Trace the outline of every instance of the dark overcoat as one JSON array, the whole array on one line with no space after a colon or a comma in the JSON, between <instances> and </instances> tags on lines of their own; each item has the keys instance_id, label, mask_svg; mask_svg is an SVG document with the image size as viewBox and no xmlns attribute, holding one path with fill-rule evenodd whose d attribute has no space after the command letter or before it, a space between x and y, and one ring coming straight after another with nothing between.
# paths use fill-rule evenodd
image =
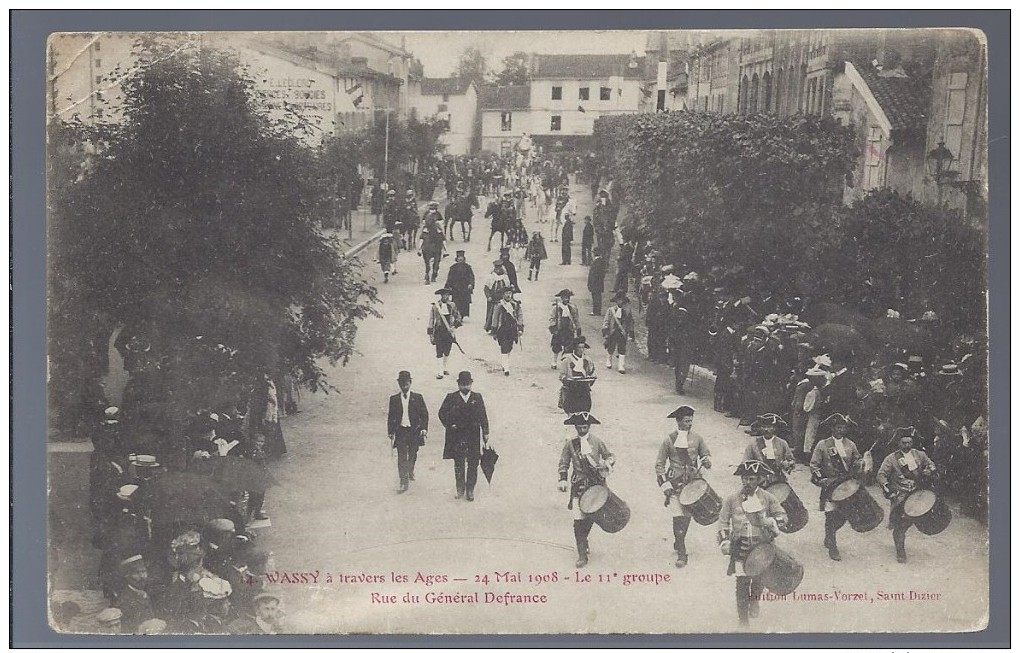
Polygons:
<instances>
[{"instance_id":1,"label":"dark overcoat","mask_svg":"<svg viewBox=\"0 0 1020 653\"><path fill-rule=\"evenodd\" d=\"M482 396L472 391L466 402L456 390L445 397L438 414L439 418L446 430L443 459L452 459L458 456L479 457L481 453L481 436L488 435L489 427L485 405Z\"/></svg>"}]
</instances>

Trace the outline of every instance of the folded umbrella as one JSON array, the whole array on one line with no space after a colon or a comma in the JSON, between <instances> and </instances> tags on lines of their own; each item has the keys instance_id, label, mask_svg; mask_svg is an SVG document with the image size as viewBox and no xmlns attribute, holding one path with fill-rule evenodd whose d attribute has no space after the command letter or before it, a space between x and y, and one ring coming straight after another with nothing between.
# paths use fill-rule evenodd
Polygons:
<instances>
[{"instance_id":1,"label":"folded umbrella","mask_svg":"<svg viewBox=\"0 0 1020 653\"><path fill-rule=\"evenodd\" d=\"M162 526L178 522L204 523L211 519L231 517L233 507L223 487L212 478L188 472L167 472L145 485L141 491L141 503L150 508L150 515L154 524Z\"/></svg>"},{"instance_id":2,"label":"folded umbrella","mask_svg":"<svg viewBox=\"0 0 1020 653\"><path fill-rule=\"evenodd\" d=\"M482 453L480 460L480 465L487 482L491 483L495 465L499 457L493 448L486 448Z\"/></svg>"},{"instance_id":3,"label":"folded umbrella","mask_svg":"<svg viewBox=\"0 0 1020 653\"><path fill-rule=\"evenodd\" d=\"M189 471L211 478L221 485L223 489L229 492L264 492L269 488L278 484L277 480L264 466L250 459L233 456L215 456L210 458L194 461L189 467Z\"/></svg>"}]
</instances>

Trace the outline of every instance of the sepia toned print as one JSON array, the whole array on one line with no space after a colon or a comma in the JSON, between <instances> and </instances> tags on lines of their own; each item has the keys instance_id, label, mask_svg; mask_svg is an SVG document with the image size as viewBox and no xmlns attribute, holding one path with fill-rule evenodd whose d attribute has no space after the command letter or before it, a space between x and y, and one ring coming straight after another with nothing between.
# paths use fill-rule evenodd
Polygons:
<instances>
[{"instance_id":1,"label":"sepia toned print","mask_svg":"<svg viewBox=\"0 0 1020 653\"><path fill-rule=\"evenodd\" d=\"M57 33L48 42L49 620L57 632L173 634L444 634L960 632L982 630L988 620L987 49L979 31L922 29L833 31Z\"/></svg>"}]
</instances>

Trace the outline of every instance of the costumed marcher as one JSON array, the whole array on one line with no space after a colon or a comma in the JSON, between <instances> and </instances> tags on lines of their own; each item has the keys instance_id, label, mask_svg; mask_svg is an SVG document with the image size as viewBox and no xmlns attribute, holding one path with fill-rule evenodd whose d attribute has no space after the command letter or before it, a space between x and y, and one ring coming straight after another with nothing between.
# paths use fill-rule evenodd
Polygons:
<instances>
[{"instance_id":1,"label":"costumed marcher","mask_svg":"<svg viewBox=\"0 0 1020 653\"><path fill-rule=\"evenodd\" d=\"M772 475L773 470L759 460L741 462L734 474L741 477L741 490L727 497L723 502L720 512L718 538L722 553L730 558L727 575L736 575L736 601L739 623L747 626L749 618L759 616L759 599L765 587L758 577L749 576L745 573L744 564L749 552L757 545L771 542L780 534L780 526L786 522L787 514L775 497L761 487L762 481Z\"/></svg>"},{"instance_id":2,"label":"costumed marcher","mask_svg":"<svg viewBox=\"0 0 1020 653\"><path fill-rule=\"evenodd\" d=\"M413 247L411 240L411 232L412 228L417 230L419 220L417 200L413 189L406 190L401 214L399 218L400 224L400 232L401 236L400 241L401 248L410 251Z\"/></svg>"},{"instance_id":3,"label":"costumed marcher","mask_svg":"<svg viewBox=\"0 0 1020 653\"><path fill-rule=\"evenodd\" d=\"M590 550L588 538L594 523L593 519L582 512L580 508L580 497L591 487L598 485L606 485L606 478L611 472L616 462L615 457L601 439L590 434L590 425L600 423L591 413L577 413L567 418L563 424L575 426L575 433L564 445L560 456L558 468L559 478L558 488L560 492L569 492L570 496L567 507L572 512L574 534L578 557L576 564L578 568L586 566L589 560Z\"/></svg>"},{"instance_id":4,"label":"costumed marcher","mask_svg":"<svg viewBox=\"0 0 1020 653\"><path fill-rule=\"evenodd\" d=\"M447 394L439 410L438 416L446 431L443 458L454 462L454 471L457 494L456 499L466 497L467 501L473 501L478 469L482 447L489 448L489 424L484 401L481 395L472 391L473 379L469 371L461 371L457 378L458 390Z\"/></svg>"},{"instance_id":5,"label":"costumed marcher","mask_svg":"<svg viewBox=\"0 0 1020 653\"><path fill-rule=\"evenodd\" d=\"M573 292L568 289L563 289L556 295L559 299L553 303L548 328L552 335L550 344L553 355L551 368L557 370L561 353L568 350L581 334L581 327L578 310L575 305L570 302Z\"/></svg>"},{"instance_id":6,"label":"costumed marcher","mask_svg":"<svg viewBox=\"0 0 1020 653\"><path fill-rule=\"evenodd\" d=\"M502 292L503 296L501 300L497 302L493 310L491 334L500 347L502 369L505 376L510 376L510 355L515 344L519 342L524 330L523 313L521 306L521 302L513 297L516 289L512 287L505 287Z\"/></svg>"},{"instance_id":7,"label":"costumed marcher","mask_svg":"<svg viewBox=\"0 0 1020 653\"><path fill-rule=\"evenodd\" d=\"M711 469L711 453L701 436L693 431L694 411L692 407L684 405L678 408L666 417L676 419L677 429L666 436L660 445L655 464L656 481L666 497L666 506L672 515L674 546L677 556L675 567L682 568L688 564L688 556L685 540L692 516L688 509L679 503L679 494L683 487L694 479L702 478L702 469Z\"/></svg>"},{"instance_id":8,"label":"costumed marcher","mask_svg":"<svg viewBox=\"0 0 1020 653\"><path fill-rule=\"evenodd\" d=\"M564 354L559 360L559 376L561 383L559 399L559 405L568 415L583 412L590 412L592 407L591 388L596 376L594 363L586 352L589 347L584 336L580 336L573 342L570 355Z\"/></svg>"},{"instance_id":9,"label":"costumed marcher","mask_svg":"<svg viewBox=\"0 0 1020 653\"><path fill-rule=\"evenodd\" d=\"M475 278L472 267L466 261L465 250L457 250L454 264L450 266L445 287L451 289L454 303L464 322L470 314L470 308L475 282Z\"/></svg>"},{"instance_id":10,"label":"costumed marcher","mask_svg":"<svg viewBox=\"0 0 1020 653\"><path fill-rule=\"evenodd\" d=\"M897 562L906 563L905 536L912 523L904 513L904 501L914 491L925 485L930 486L936 466L924 452L913 448L915 431L913 427L896 429L901 432L898 450L889 454L882 463L877 474L877 480L885 496L890 500L891 508L888 525L892 532Z\"/></svg>"},{"instance_id":11,"label":"costumed marcher","mask_svg":"<svg viewBox=\"0 0 1020 653\"><path fill-rule=\"evenodd\" d=\"M825 537L823 544L828 550L830 559L840 562L841 558L837 545L836 533L846 522L846 518L839 510L837 505L830 500L832 492L841 482L855 476L860 471L862 458L854 442L846 437L851 425L856 425L852 420L840 414L834 414L825 419L820 426L830 427L830 436L819 441L815 447L810 462L812 477L812 483L821 488L819 503L819 509L825 512Z\"/></svg>"},{"instance_id":12,"label":"costumed marcher","mask_svg":"<svg viewBox=\"0 0 1020 653\"><path fill-rule=\"evenodd\" d=\"M449 288L441 288L434 293L440 298L431 305L427 333L430 338L430 343L435 346L437 363L436 379L440 379L449 373L447 369L447 363L453 345L456 341L456 329L462 324L462 319L456 306L452 301L453 291Z\"/></svg>"},{"instance_id":13,"label":"costumed marcher","mask_svg":"<svg viewBox=\"0 0 1020 653\"><path fill-rule=\"evenodd\" d=\"M440 260L447 255L445 237L441 224L428 220L422 228L420 248L418 254L422 257L425 267L425 286L437 279Z\"/></svg>"},{"instance_id":14,"label":"costumed marcher","mask_svg":"<svg viewBox=\"0 0 1020 653\"><path fill-rule=\"evenodd\" d=\"M743 461L750 461L755 460L765 463L771 472L763 481L765 485L778 481L786 482L786 473L790 471L795 467L796 461L790 446L782 438L776 437L780 425L786 426L786 422L777 415L770 413L758 417L752 425L752 432L757 431L758 434L745 448Z\"/></svg>"},{"instance_id":15,"label":"costumed marcher","mask_svg":"<svg viewBox=\"0 0 1020 653\"><path fill-rule=\"evenodd\" d=\"M503 290L506 288L513 288L509 278L505 271L503 259L497 259L493 261L493 269L486 281L483 288L487 303L487 307L484 328L485 332L491 332L492 326L493 313L495 306L503 297Z\"/></svg>"},{"instance_id":16,"label":"costumed marcher","mask_svg":"<svg viewBox=\"0 0 1020 653\"><path fill-rule=\"evenodd\" d=\"M399 372L397 381L400 391L389 398L387 425L387 430L392 448L397 449L398 473L400 485L398 493L403 493L408 490L409 482L414 480L414 472L418 449L426 443L429 421L428 410L422 395L410 391L412 380L410 372L405 370Z\"/></svg>"},{"instance_id":17,"label":"costumed marcher","mask_svg":"<svg viewBox=\"0 0 1020 653\"><path fill-rule=\"evenodd\" d=\"M547 259L548 257L543 237L539 231L535 231L533 234L526 251L526 257L529 262L528 280L531 281L534 274L534 280L538 280L540 270L541 262Z\"/></svg>"},{"instance_id":18,"label":"costumed marcher","mask_svg":"<svg viewBox=\"0 0 1020 653\"><path fill-rule=\"evenodd\" d=\"M396 275L395 265L396 259L396 252L392 234L388 232L380 237L377 259L379 262L384 275L384 283L388 283L391 272Z\"/></svg>"},{"instance_id":19,"label":"costumed marcher","mask_svg":"<svg viewBox=\"0 0 1020 653\"><path fill-rule=\"evenodd\" d=\"M438 227L442 233L446 236L446 226L448 219L439 211L439 203L434 200L428 202L426 211L421 215L420 220L415 216L416 221L411 232L410 248L416 247L415 239L419 226Z\"/></svg>"},{"instance_id":20,"label":"costumed marcher","mask_svg":"<svg viewBox=\"0 0 1020 653\"><path fill-rule=\"evenodd\" d=\"M517 269L511 259L510 250L509 246L501 248L499 257L504 263L504 267L506 274L510 281L510 285L515 289L515 292L520 292L520 288L518 281Z\"/></svg>"},{"instance_id":21,"label":"costumed marcher","mask_svg":"<svg viewBox=\"0 0 1020 653\"><path fill-rule=\"evenodd\" d=\"M602 331L607 357L606 367L612 370L614 354L617 358L617 369L620 374L626 373L625 362L628 340L633 340L635 336L633 315L628 305L630 301L625 292L617 292L613 300L615 305L608 308L603 320Z\"/></svg>"}]
</instances>

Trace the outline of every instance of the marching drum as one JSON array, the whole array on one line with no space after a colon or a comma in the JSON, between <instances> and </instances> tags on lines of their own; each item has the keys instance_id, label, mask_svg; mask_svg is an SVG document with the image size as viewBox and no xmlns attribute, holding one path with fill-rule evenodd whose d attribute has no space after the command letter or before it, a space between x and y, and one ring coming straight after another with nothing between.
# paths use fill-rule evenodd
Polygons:
<instances>
[{"instance_id":1,"label":"marching drum","mask_svg":"<svg viewBox=\"0 0 1020 653\"><path fill-rule=\"evenodd\" d=\"M744 570L747 575L758 577L767 589L778 595L786 595L794 591L802 581L804 573L804 567L788 553L771 543L763 543L754 547L748 554L744 564Z\"/></svg>"},{"instance_id":2,"label":"marching drum","mask_svg":"<svg viewBox=\"0 0 1020 653\"><path fill-rule=\"evenodd\" d=\"M919 531L928 535L935 535L945 530L951 522L952 514L947 504L937 495L933 491L926 489L918 489L911 493L904 501L903 509L905 515Z\"/></svg>"},{"instance_id":3,"label":"marching drum","mask_svg":"<svg viewBox=\"0 0 1020 653\"><path fill-rule=\"evenodd\" d=\"M869 532L881 524L884 518L884 511L867 490L861 482L852 478L843 481L833 490L830 497L855 531L860 532Z\"/></svg>"},{"instance_id":4,"label":"marching drum","mask_svg":"<svg viewBox=\"0 0 1020 653\"><path fill-rule=\"evenodd\" d=\"M604 485L594 485L584 492L578 501L581 512L593 519L595 523L607 533L616 533L623 529L629 521L631 512L627 504Z\"/></svg>"},{"instance_id":5,"label":"marching drum","mask_svg":"<svg viewBox=\"0 0 1020 653\"><path fill-rule=\"evenodd\" d=\"M793 489L788 483L779 481L769 485L765 490L773 496L779 502L786 512L788 520L786 526L781 529L786 533L793 533L799 531L808 523L809 517L808 511Z\"/></svg>"},{"instance_id":6,"label":"marching drum","mask_svg":"<svg viewBox=\"0 0 1020 653\"><path fill-rule=\"evenodd\" d=\"M679 502L691 515L696 522L701 525L709 525L717 521L722 507L722 502L720 498L704 479L696 478L683 486L680 490L678 497Z\"/></svg>"}]
</instances>

